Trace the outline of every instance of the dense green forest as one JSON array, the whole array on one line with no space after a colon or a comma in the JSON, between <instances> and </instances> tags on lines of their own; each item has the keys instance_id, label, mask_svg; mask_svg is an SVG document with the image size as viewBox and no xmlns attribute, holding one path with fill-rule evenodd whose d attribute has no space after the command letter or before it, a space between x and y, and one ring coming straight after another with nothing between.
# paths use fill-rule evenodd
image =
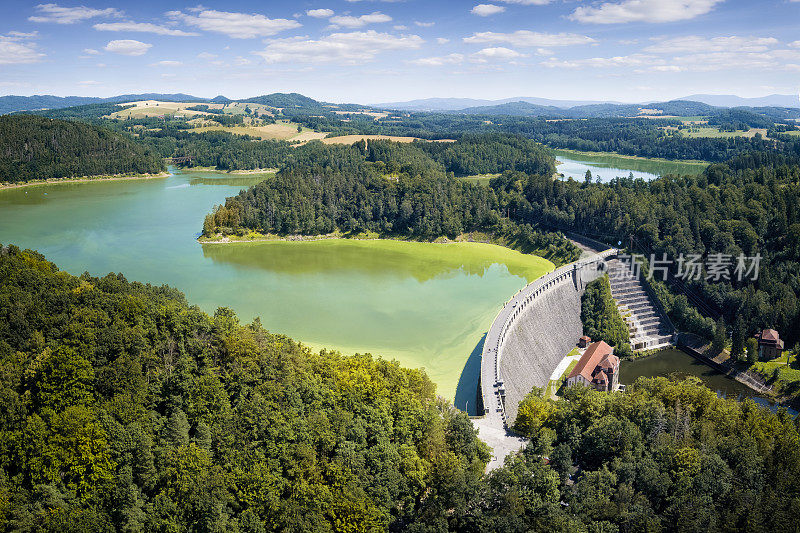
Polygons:
<instances>
[{"instance_id":1,"label":"dense green forest","mask_svg":"<svg viewBox=\"0 0 800 533\"><path fill-rule=\"evenodd\" d=\"M82 123L27 115L0 116L0 182L16 182L57 178L126 174L158 173L165 170L163 162L157 154L126 136L103 128Z\"/></svg>"},{"instance_id":2,"label":"dense green forest","mask_svg":"<svg viewBox=\"0 0 800 533\"><path fill-rule=\"evenodd\" d=\"M220 308L212 317L187 304L183 295L174 289L127 282L122 275L73 277L60 271L38 254L12 247L0 248L0 391L4 406L0 418L0 523L5 531L380 531L416 521L426 512L442 512L458 483L479 477L489 456L486 447L478 441L468 418L434 397L434 386L424 373L365 355L349 357L323 351L316 354L288 338L265 331L258 322L243 326L231 310Z\"/></svg>"},{"instance_id":3,"label":"dense green forest","mask_svg":"<svg viewBox=\"0 0 800 533\"><path fill-rule=\"evenodd\" d=\"M540 146L527 140L508 136L487 136L483 138L471 137L455 143L420 143L406 144L383 141L360 142L350 146L325 145L317 141L295 149L285 166L277 175L231 198L206 217L203 230L205 236L217 234L241 234L248 231L282 235L296 234L315 235L338 231L348 234L374 232L387 236L399 236L430 240L443 236L454 238L465 232L488 232L522 251L535 251L559 263L572 261L578 257L579 250L559 234L539 231L530 223L518 224L503 218L496 196L491 189L458 180L452 174L453 170L465 171L500 170L504 168L521 168L551 176L554 168L552 157Z\"/></svg>"},{"instance_id":4,"label":"dense green forest","mask_svg":"<svg viewBox=\"0 0 800 533\"><path fill-rule=\"evenodd\" d=\"M511 510L508 530L553 530L556 523L543 520L525 504L533 499L516 487L514 481L531 477L527 484L544 487L547 479L556 495L567 479L575 482L559 495L569 515L591 517L590 531L796 531L800 499L800 434L797 421L783 410L775 414L759 407L749 399L741 403L723 399L694 379L674 383L664 378L639 379L622 394L603 394L581 387L570 387L558 402L542 398L539 390L532 393L521 403L515 428L532 439L522 458L513 460L497 475L509 480L506 496L520 502L518 515ZM542 454L550 460L547 468L540 466Z\"/></svg>"},{"instance_id":5,"label":"dense green forest","mask_svg":"<svg viewBox=\"0 0 800 533\"><path fill-rule=\"evenodd\" d=\"M286 337L267 332L257 320L244 326L230 309L219 308L212 317L189 305L177 290L128 282L120 273L99 277L66 275L36 252L0 247L0 487L0 528L11 531L153 531L239 532L294 531L347 532L357 531L466 532L496 531L631 532L686 531L794 531L800 500L800 436L797 423L782 410L775 414L752 403L722 399L696 381L640 380L618 395L571 387L558 402L542 399L536 390L522 403L516 429L532 439L523 452L489 474L483 475L489 453L466 416L435 397L434 386L423 373L366 355L346 356L324 351L316 353Z\"/></svg>"},{"instance_id":6,"label":"dense green forest","mask_svg":"<svg viewBox=\"0 0 800 533\"><path fill-rule=\"evenodd\" d=\"M621 357L628 356L632 354L629 342L629 330L620 313L615 302L612 297L608 274L587 285L581 300L581 319L584 329L584 334L589 336L594 341L602 340L615 348L615 354Z\"/></svg>"},{"instance_id":7,"label":"dense green forest","mask_svg":"<svg viewBox=\"0 0 800 533\"><path fill-rule=\"evenodd\" d=\"M620 177L607 184L554 180L540 176L509 172L490 181L501 205L508 206L513 220L547 228L575 231L604 238L608 242L628 242L631 235L635 240L634 251L661 259L663 253L673 262L670 271L674 280L680 255L701 254L703 263L712 254L725 254L731 262L729 279L707 280L707 270L699 280L684 280L681 284L715 314L721 314L730 328L743 323L748 336L765 327L777 328L790 347L800 338L800 157L771 152L751 152L733 158L726 163L711 165L701 176L670 176L648 182ZM701 316L682 293L667 292L662 283L661 298L678 329L699 333L711 339L714 323L711 318ZM741 254L747 257L761 256L757 280L750 275L739 280L734 270Z\"/></svg>"}]
</instances>

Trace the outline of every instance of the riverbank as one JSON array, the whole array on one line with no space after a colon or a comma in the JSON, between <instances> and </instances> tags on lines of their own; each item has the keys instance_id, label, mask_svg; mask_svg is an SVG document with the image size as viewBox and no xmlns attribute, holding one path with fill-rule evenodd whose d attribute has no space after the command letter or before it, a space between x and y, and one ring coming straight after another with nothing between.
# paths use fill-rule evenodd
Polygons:
<instances>
[{"instance_id":1,"label":"riverbank","mask_svg":"<svg viewBox=\"0 0 800 533\"><path fill-rule=\"evenodd\" d=\"M568 149L556 148L548 146L549 149L554 152L560 152L575 156L598 157L613 157L635 161L661 163L671 163L702 166L708 166L711 162L699 160L674 160L662 158L650 158L646 157L621 154L617 152L603 152L583 151Z\"/></svg>"},{"instance_id":2,"label":"riverbank","mask_svg":"<svg viewBox=\"0 0 800 533\"><path fill-rule=\"evenodd\" d=\"M222 174L237 175L248 175L269 174L273 174L277 173L279 169L275 168L265 168L246 170L220 170L213 167L188 167L179 169L183 172L206 172Z\"/></svg>"},{"instance_id":3,"label":"riverbank","mask_svg":"<svg viewBox=\"0 0 800 533\"><path fill-rule=\"evenodd\" d=\"M95 176L89 177L89 176L77 178L52 178L44 180L34 180L23 182L0 182L0 190L5 189L11 189L42 185L70 183L86 183L100 181L113 181L154 179L165 178L171 176L171 172L163 172L158 174L124 175Z\"/></svg>"},{"instance_id":4,"label":"riverbank","mask_svg":"<svg viewBox=\"0 0 800 533\"><path fill-rule=\"evenodd\" d=\"M523 255L542 258L552 264L554 268L567 264L563 260L547 256L542 250L522 251L512 247L506 239L482 232L471 232L460 234L454 239L450 239L444 236L439 237L433 240L420 240L402 235L389 235L367 232L356 234L345 234L337 231L328 234L318 235L290 235L264 234L252 231L244 235L234 236L216 234L211 237L200 236L197 240L200 244L234 244L283 241L294 242L306 242L330 240L345 240L366 241L381 240L401 242L413 242L427 244L477 243L495 246Z\"/></svg>"}]
</instances>

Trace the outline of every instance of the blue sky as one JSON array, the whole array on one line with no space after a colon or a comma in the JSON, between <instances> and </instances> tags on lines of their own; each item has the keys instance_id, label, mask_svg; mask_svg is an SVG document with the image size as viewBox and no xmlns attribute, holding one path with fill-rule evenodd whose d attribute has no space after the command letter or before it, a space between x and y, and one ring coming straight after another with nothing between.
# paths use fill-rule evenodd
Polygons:
<instances>
[{"instance_id":1,"label":"blue sky","mask_svg":"<svg viewBox=\"0 0 800 533\"><path fill-rule=\"evenodd\" d=\"M184 92L202 96L223 95L236 98L289 90L327 101L369 103L430 97L506 98L520 95L566 99L637 101L668 99L695 93L736 94L743 96L798 93L800 84L800 0L509 0L449 1L417 0L209 1L199 5L172 0L127 2L91 1L84 3L3 2L0 10L0 94L110 95L140 92Z\"/></svg>"}]
</instances>

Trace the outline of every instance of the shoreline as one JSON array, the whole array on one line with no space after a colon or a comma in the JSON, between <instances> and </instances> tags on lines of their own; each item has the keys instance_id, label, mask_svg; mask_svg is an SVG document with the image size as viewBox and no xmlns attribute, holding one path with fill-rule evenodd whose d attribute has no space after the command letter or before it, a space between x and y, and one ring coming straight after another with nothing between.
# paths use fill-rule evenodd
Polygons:
<instances>
[{"instance_id":1,"label":"shoreline","mask_svg":"<svg viewBox=\"0 0 800 533\"><path fill-rule=\"evenodd\" d=\"M707 161L697 160L682 160L678 159L674 160L661 158L650 158L646 157L621 154L617 152L604 152L584 151L560 148L556 148L548 145L543 145L551 150L564 152L592 157L602 156L611 157L616 157L639 161L647 161L659 163L672 163L685 164L699 166L707 166L712 163Z\"/></svg>"},{"instance_id":2,"label":"shoreline","mask_svg":"<svg viewBox=\"0 0 800 533\"><path fill-rule=\"evenodd\" d=\"M0 183L0 190L20 188L35 186L50 185L64 183L79 183L100 182L130 180L137 180L166 178L174 174L168 171L157 174L147 174L131 176L116 176L118 175L74 178L52 178L44 180L36 180L19 183L7 182Z\"/></svg>"},{"instance_id":3,"label":"shoreline","mask_svg":"<svg viewBox=\"0 0 800 533\"><path fill-rule=\"evenodd\" d=\"M275 174L280 170L276 168L270 168L247 170L233 170L229 171L216 169L211 167L185 167L187 168L177 167L180 172L204 172L225 174L234 175L247 175L270 174Z\"/></svg>"}]
</instances>

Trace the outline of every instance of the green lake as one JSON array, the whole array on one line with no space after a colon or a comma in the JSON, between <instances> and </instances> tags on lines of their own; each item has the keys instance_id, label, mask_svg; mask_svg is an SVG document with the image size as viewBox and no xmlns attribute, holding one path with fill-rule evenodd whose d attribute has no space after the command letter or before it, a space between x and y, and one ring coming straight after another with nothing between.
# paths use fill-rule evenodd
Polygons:
<instances>
[{"instance_id":1,"label":"green lake","mask_svg":"<svg viewBox=\"0 0 800 533\"><path fill-rule=\"evenodd\" d=\"M552 151L558 161L557 172L563 174L565 178L571 177L582 182L587 170L591 171L594 178L606 182L617 177L628 177L632 173L635 178L640 178L648 181L667 174L676 174L681 175L702 173L707 164L698 162L676 161L627 157L614 154L605 154L553 149Z\"/></svg>"},{"instance_id":2,"label":"green lake","mask_svg":"<svg viewBox=\"0 0 800 533\"><path fill-rule=\"evenodd\" d=\"M368 352L397 360L407 367L423 367L438 386L439 393L460 405L475 398L482 336L504 302L524 285L554 267L550 262L500 247L475 243L433 244L411 242L335 240L303 242L274 242L200 245L197 241L204 214L244 187L256 183L264 177L184 172L162 179L107 181L56 184L0 190L0 243L35 249L71 274L121 272L130 280L171 285L185 292L189 301L210 312L223 305L234 309L245 322L259 316L265 328L291 336L315 348L327 347L347 353Z\"/></svg>"}]
</instances>

